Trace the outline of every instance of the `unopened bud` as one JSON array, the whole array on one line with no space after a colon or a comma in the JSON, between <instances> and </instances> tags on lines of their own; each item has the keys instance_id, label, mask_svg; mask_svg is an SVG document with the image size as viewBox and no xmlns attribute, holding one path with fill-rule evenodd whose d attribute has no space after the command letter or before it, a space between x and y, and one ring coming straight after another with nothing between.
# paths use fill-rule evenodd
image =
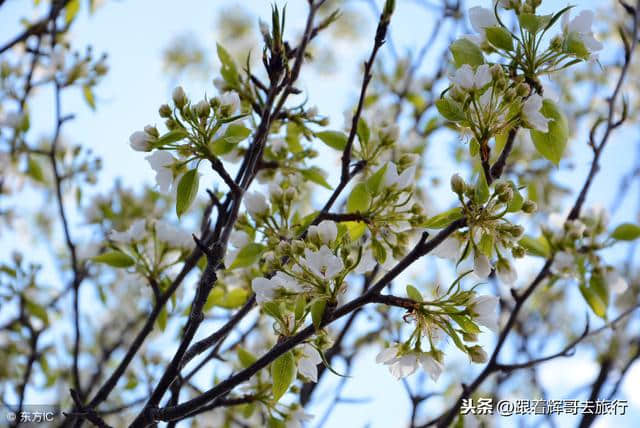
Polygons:
<instances>
[{"instance_id":1,"label":"unopened bud","mask_svg":"<svg viewBox=\"0 0 640 428\"><path fill-rule=\"evenodd\" d=\"M490 72L493 79L493 80L497 80L501 78L504 74L501 66L497 64L494 64L494 65L490 67Z\"/></svg>"},{"instance_id":2,"label":"unopened bud","mask_svg":"<svg viewBox=\"0 0 640 428\"><path fill-rule=\"evenodd\" d=\"M511 248L511 250L512 256L515 258L521 258L525 256L525 249L521 246L518 245Z\"/></svg>"},{"instance_id":3,"label":"unopened bud","mask_svg":"<svg viewBox=\"0 0 640 428\"><path fill-rule=\"evenodd\" d=\"M209 104L206 100L200 100L194 107L194 109L199 118L203 118L203 119L208 117L210 113L211 109L210 105Z\"/></svg>"},{"instance_id":4,"label":"unopened bud","mask_svg":"<svg viewBox=\"0 0 640 428\"><path fill-rule=\"evenodd\" d=\"M159 109L159 113L160 117L165 118L167 118L171 116L172 115L172 111L168 104L162 104Z\"/></svg>"},{"instance_id":5,"label":"unopened bud","mask_svg":"<svg viewBox=\"0 0 640 428\"><path fill-rule=\"evenodd\" d=\"M487 361L488 356L487 354L481 346L477 345L474 346L466 348L469 356L470 357L472 362L477 363L483 363Z\"/></svg>"},{"instance_id":6,"label":"unopened bud","mask_svg":"<svg viewBox=\"0 0 640 428\"><path fill-rule=\"evenodd\" d=\"M534 201L530 200L526 200L523 204L521 210L522 208L522 211L528 214L530 214L534 213L537 209L537 205Z\"/></svg>"},{"instance_id":7,"label":"unopened bud","mask_svg":"<svg viewBox=\"0 0 640 428\"><path fill-rule=\"evenodd\" d=\"M463 194L466 188L466 184L464 180L460 175L456 173L451 178L451 188L453 192L459 195Z\"/></svg>"},{"instance_id":8,"label":"unopened bud","mask_svg":"<svg viewBox=\"0 0 640 428\"><path fill-rule=\"evenodd\" d=\"M513 196L513 190L509 187L507 187L504 191L499 193L499 198L500 202L502 202L506 203L512 200Z\"/></svg>"},{"instance_id":9,"label":"unopened bud","mask_svg":"<svg viewBox=\"0 0 640 428\"><path fill-rule=\"evenodd\" d=\"M156 138L160 137L159 136L159 133L156 127L154 126L148 125L144 127L144 131L148 134Z\"/></svg>"},{"instance_id":10,"label":"unopened bud","mask_svg":"<svg viewBox=\"0 0 640 428\"><path fill-rule=\"evenodd\" d=\"M517 95L521 97L527 96L530 92L530 88L528 84L524 83L520 83L516 88Z\"/></svg>"},{"instance_id":11,"label":"unopened bud","mask_svg":"<svg viewBox=\"0 0 640 428\"><path fill-rule=\"evenodd\" d=\"M175 105L180 109L186 104L187 100L186 94L181 86L177 86L174 90L172 94L172 98Z\"/></svg>"}]
</instances>

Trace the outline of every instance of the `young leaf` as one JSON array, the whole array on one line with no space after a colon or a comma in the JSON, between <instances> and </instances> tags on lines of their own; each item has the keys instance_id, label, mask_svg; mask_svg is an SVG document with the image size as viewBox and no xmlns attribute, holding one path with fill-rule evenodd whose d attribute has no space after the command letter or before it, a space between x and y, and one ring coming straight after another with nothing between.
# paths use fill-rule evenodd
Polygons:
<instances>
[{"instance_id":1,"label":"young leaf","mask_svg":"<svg viewBox=\"0 0 640 428\"><path fill-rule=\"evenodd\" d=\"M447 98L442 98L437 100L436 100L435 104L438 111L444 118L450 121L455 122L460 121L465 119L465 116L461 106L456 102Z\"/></svg>"},{"instance_id":2,"label":"young leaf","mask_svg":"<svg viewBox=\"0 0 640 428\"><path fill-rule=\"evenodd\" d=\"M32 156L28 156L27 169L26 173L34 180L43 184L46 180L42 168L39 162Z\"/></svg>"},{"instance_id":3,"label":"young leaf","mask_svg":"<svg viewBox=\"0 0 640 428\"><path fill-rule=\"evenodd\" d=\"M347 200L347 212L365 212L368 210L371 199L370 195L368 191L365 183L358 183L353 189Z\"/></svg>"},{"instance_id":4,"label":"young leaf","mask_svg":"<svg viewBox=\"0 0 640 428\"><path fill-rule=\"evenodd\" d=\"M179 217L187 211L194 201L198 191L199 183L199 175L196 167L183 175L178 184L177 191L176 214Z\"/></svg>"},{"instance_id":5,"label":"young leaf","mask_svg":"<svg viewBox=\"0 0 640 428\"><path fill-rule=\"evenodd\" d=\"M579 289L585 300L596 315L602 319L606 319L606 304L599 295L599 294L585 284L580 284Z\"/></svg>"},{"instance_id":6,"label":"young leaf","mask_svg":"<svg viewBox=\"0 0 640 428\"><path fill-rule=\"evenodd\" d=\"M288 351L276 359L271 365L272 387L273 398L276 402L285 394L296 375L296 365L294 356L292 352Z\"/></svg>"},{"instance_id":7,"label":"young leaf","mask_svg":"<svg viewBox=\"0 0 640 428\"><path fill-rule=\"evenodd\" d=\"M423 300L422 295L417 288L412 285L407 285L406 288L406 292L408 297L413 300L417 302L422 302Z\"/></svg>"},{"instance_id":8,"label":"young leaf","mask_svg":"<svg viewBox=\"0 0 640 428\"><path fill-rule=\"evenodd\" d=\"M513 51L513 38L510 32L504 28L499 26L494 26L485 28L486 36L488 41L494 46L506 51Z\"/></svg>"},{"instance_id":9,"label":"young leaf","mask_svg":"<svg viewBox=\"0 0 640 428\"><path fill-rule=\"evenodd\" d=\"M188 133L182 129L174 129L159 137L157 141L154 144L155 147L159 147L175 142L179 141L187 137Z\"/></svg>"},{"instance_id":10,"label":"young leaf","mask_svg":"<svg viewBox=\"0 0 640 428\"><path fill-rule=\"evenodd\" d=\"M316 167L313 167L299 171L303 176L305 178L330 190L332 190L331 186L326 180L323 174L322 175L322 170Z\"/></svg>"},{"instance_id":11,"label":"young leaf","mask_svg":"<svg viewBox=\"0 0 640 428\"><path fill-rule=\"evenodd\" d=\"M480 172L478 179L476 183L474 194L474 199L477 204L483 204L488 201L489 197L489 188L487 183L486 178L483 172Z\"/></svg>"},{"instance_id":12,"label":"young leaf","mask_svg":"<svg viewBox=\"0 0 640 428\"><path fill-rule=\"evenodd\" d=\"M160 312L156 321L160 330L163 331L166 329L167 322L168 316L167 309L166 305L165 305Z\"/></svg>"},{"instance_id":13,"label":"young leaf","mask_svg":"<svg viewBox=\"0 0 640 428\"><path fill-rule=\"evenodd\" d=\"M241 124L230 124L227 128L223 137L226 142L232 144L237 144L245 139L251 134L251 130Z\"/></svg>"},{"instance_id":14,"label":"young leaf","mask_svg":"<svg viewBox=\"0 0 640 428\"><path fill-rule=\"evenodd\" d=\"M342 151L346 147L347 141L347 136L343 132L339 131L322 131L315 134L320 140L330 147Z\"/></svg>"},{"instance_id":15,"label":"young leaf","mask_svg":"<svg viewBox=\"0 0 640 428\"><path fill-rule=\"evenodd\" d=\"M245 267L249 266L257 262L264 251L266 247L264 245L257 243L250 243L239 251L235 259L229 268L230 269Z\"/></svg>"},{"instance_id":16,"label":"young leaf","mask_svg":"<svg viewBox=\"0 0 640 428\"><path fill-rule=\"evenodd\" d=\"M456 207L449 210L434 216L427 220L422 226L428 229L439 229L443 228L447 226L453 222L463 217L463 211L461 207Z\"/></svg>"},{"instance_id":17,"label":"young leaf","mask_svg":"<svg viewBox=\"0 0 640 428\"><path fill-rule=\"evenodd\" d=\"M519 243L526 251L530 255L542 257L546 258L550 257L551 253L551 249L545 237L541 236L537 239L527 235L520 239Z\"/></svg>"},{"instance_id":18,"label":"young leaf","mask_svg":"<svg viewBox=\"0 0 640 428\"><path fill-rule=\"evenodd\" d=\"M615 228L615 229L611 235L612 238L617 240L630 241L634 240L640 237L640 226L630 223L623 223Z\"/></svg>"},{"instance_id":19,"label":"young leaf","mask_svg":"<svg viewBox=\"0 0 640 428\"><path fill-rule=\"evenodd\" d=\"M545 99L542 106L541 113L546 117L552 119L548 124L549 129L547 133L535 130L530 130L531 137L538 152L543 156L552 162L557 165L562 157L568 140L569 130L567 120L563 113L560 111L553 101Z\"/></svg>"},{"instance_id":20,"label":"young leaf","mask_svg":"<svg viewBox=\"0 0 640 428\"><path fill-rule=\"evenodd\" d=\"M481 49L474 43L466 39L459 39L451 44L450 49L454 59L455 67L458 68L465 64L468 64L472 66L477 66L484 63L484 58Z\"/></svg>"},{"instance_id":21,"label":"young leaf","mask_svg":"<svg viewBox=\"0 0 640 428\"><path fill-rule=\"evenodd\" d=\"M88 85L83 85L82 88L84 98L86 102L90 107L93 111L96 108L94 95L90 86Z\"/></svg>"},{"instance_id":22,"label":"young leaf","mask_svg":"<svg viewBox=\"0 0 640 428\"><path fill-rule=\"evenodd\" d=\"M368 144L370 137L370 130L368 125L365 119L364 118L360 118L358 122L357 129L357 135L359 140L363 146L367 144Z\"/></svg>"},{"instance_id":23,"label":"young leaf","mask_svg":"<svg viewBox=\"0 0 640 428\"><path fill-rule=\"evenodd\" d=\"M257 357L242 347L238 347L237 352L238 358L243 367L248 367L252 365L257 359Z\"/></svg>"},{"instance_id":24,"label":"young leaf","mask_svg":"<svg viewBox=\"0 0 640 428\"><path fill-rule=\"evenodd\" d=\"M312 305L311 310L312 321L314 326L316 330L319 330L323 319L326 307L326 303L327 303L325 299L320 299L315 301Z\"/></svg>"},{"instance_id":25,"label":"young leaf","mask_svg":"<svg viewBox=\"0 0 640 428\"><path fill-rule=\"evenodd\" d=\"M93 262L102 263L115 267L122 268L129 267L135 264L135 260L126 254L119 251L111 251L99 255L92 258Z\"/></svg>"}]
</instances>

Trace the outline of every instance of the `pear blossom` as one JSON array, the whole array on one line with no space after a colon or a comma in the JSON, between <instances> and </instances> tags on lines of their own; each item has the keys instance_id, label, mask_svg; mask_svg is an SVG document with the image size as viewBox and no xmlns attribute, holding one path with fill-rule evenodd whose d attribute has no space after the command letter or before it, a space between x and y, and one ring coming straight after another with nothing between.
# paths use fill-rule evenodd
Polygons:
<instances>
[{"instance_id":1,"label":"pear blossom","mask_svg":"<svg viewBox=\"0 0 640 428\"><path fill-rule=\"evenodd\" d=\"M184 90L180 85L173 90L172 94L172 98L175 104L178 108L182 108L185 104L187 100L187 98Z\"/></svg>"},{"instance_id":2,"label":"pear blossom","mask_svg":"<svg viewBox=\"0 0 640 428\"><path fill-rule=\"evenodd\" d=\"M416 169L414 165L406 169L399 175L396 166L394 162L388 162L385 173L383 178L385 187L391 187L395 185L400 190L404 189L410 186L415 177L415 173Z\"/></svg>"},{"instance_id":3,"label":"pear blossom","mask_svg":"<svg viewBox=\"0 0 640 428\"><path fill-rule=\"evenodd\" d=\"M548 132L548 123L551 119L547 118L540 112L543 104L543 99L540 95L533 93L527 98L522 107L522 112L526 123L533 129L546 133Z\"/></svg>"},{"instance_id":4,"label":"pear blossom","mask_svg":"<svg viewBox=\"0 0 640 428\"><path fill-rule=\"evenodd\" d=\"M317 365L322 362L322 358L319 352L311 345L306 343L301 346L302 356L298 361L298 372L306 378L313 382L317 382Z\"/></svg>"},{"instance_id":5,"label":"pear blossom","mask_svg":"<svg viewBox=\"0 0 640 428\"><path fill-rule=\"evenodd\" d=\"M477 345L469 347L467 347L468 354L472 362L477 363L482 363L486 362L488 358L488 354L486 352L481 346Z\"/></svg>"},{"instance_id":6,"label":"pear blossom","mask_svg":"<svg viewBox=\"0 0 640 428\"><path fill-rule=\"evenodd\" d=\"M295 410L291 413L286 416L285 423L285 428L303 428L303 423L309 421L313 419L313 415L306 413L302 407Z\"/></svg>"},{"instance_id":7,"label":"pear blossom","mask_svg":"<svg viewBox=\"0 0 640 428\"><path fill-rule=\"evenodd\" d=\"M362 274L370 272L376 266L377 262L374 257L372 249L370 247L366 249L362 253L359 264L354 268L354 273L358 274Z\"/></svg>"},{"instance_id":8,"label":"pear blossom","mask_svg":"<svg viewBox=\"0 0 640 428\"><path fill-rule=\"evenodd\" d=\"M464 90L469 90L480 89L491 82L491 74L488 64L479 65L475 71L469 64L465 64L458 68L450 80L458 87Z\"/></svg>"},{"instance_id":9,"label":"pear blossom","mask_svg":"<svg viewBox=\"0 0 640 428\"><path fill-rule=\"evenodd\" d=\"M304 248L304 257L300 261L301 265L305 267L315 276L324 281L329 281L335 278L344 268L344 264L341 258L337 257L325 244L317 251L312 251L308 248Z\"/></svg>"},{"instance_id":10,"label":"pear blossom","mask_svg":"<svg viewBox=\"0 0 640 428\"><path fill-rule=\"evenodd\" d=\"M449 236L432 251L433 254L438 257L441 258L453 260L457 260L459 256L461 248L461 241L455 237Z\"/></svg>"},{"instance_id":11,"label":"pear blossom","mask_svg":"<svg viewBox=\"0 0 640 428\"><path fill-rule=\"evenodd\" d=\"M310 226L308 230L309 235L313 236L317 236L323 244L329 244L334 241L337 237L337 227L335 222L328 220L324 220L317 225Z\"/></svg>"},{"instance_id":12,"label":"pear blossom","mask_svg":"<svg viewBox=\"0 0 640 428\"><path fill-rule=\"evenodd\" d=\"M262 277L252 279L252 289L256 295L256 299L259 304L269 301L274 300L277 296L278 291L285 291L293 293L298 293L304 291L303 287L293 278L282 272L278 272L270 279Z\"/></svg>"},{"instance_id":13,"label":"pear blossom","mask_svg":"<svg viewBox=\"0 0 640 428\"><path fill-rule=\"evenodd\" d=\"M587 50L591 53L601 50L603 47L602 43L595 39L591 28L595 14L589 10L582 10L576 17L569 21L570 11L568 11L561 16L561 24L563 32L566 36L574 33L584 44Z\"/></svg>"},{"instance_id":14,"label":"pear blossom","mask_svg":"<svg viewBox=\"0 0 640 428\"><path fill-rule=\"evenodd\" d=\"M112 241L124 244L128 244L138 240L143 236L145 231L146 225L146 219L139 219L134 221L128 229L124 232L120 232L113 230L109 233L109 237Z\"/></svg>"},{"instance_id":15,"label":"pear blossom","mask_svg":"<svg viewBox=\"0 0 640 428\"><path fill-rule=\"evenodd\" d=\"M441 373L443 368L442 364L438 361L429 353L423 353L415 351L411 351L403 354L400 344L396 344L381 351L376 357L376 363L388 365L390 373L397 379L400 379L409 376L415 372L421 365L434 381L437 380Z\"/></svg>"},{"instance_id":16,"label":"pear blossom","mask_svg":"<svg viewBox=\"0 0 640 428\"><path fill-rule=\"evenodd\" d=\"M490 295L482 295L474 298L469 305L469 310L472 312L474 321L496 332L498 331L498 316L497 309L499 300L497 297Z\"/></svg>"},{"instance_id":17,"label":"pear blossom","mask_svg":"<svg viewBox=\"0 0 640 428\"><path fill-rule=\"evenodd\" d=\"M488 277L491 272L491 265L487 256L476 251L474 257L474 264L473 273L479 278L484 279Z\"/></svg>"},{"instance_id":18,"label":"pear blossom","mask_svg":"<svg viewBox=\"0 0 640 428\"><path fill-rule=\"evenodd\" d=\"M245 195L243 200L247 210L253 218L260 215L265 214L269 211L269 206L264 195L260 193L256 192L250 192Z\"/></svg>"},{"instance_id":19,"label":"pear blossom","mask_svg":"<svg viewBox=\"0 0 640 428\"><path fill-rule=\"evenodd\" d=\"M575 263L573 255L563 251L561 251L556 254L552 263L550 269L553 274L563 276L565 277L572 276L575 271Z\"/></svg>"},{"instance_id":20,"label":"pear blossom","mask_svg":"<svg viewBox=\"0 0 640 428\"><path fill-rule=\"evenodd\" d=\"M165 151L156 151L145 158L149 163L151 167L156 173L156 182L162 192L168 192L173 182L174 177L172 167L177 160L169 153Z\"/></svg>"},{"instance_id":21,"label":"pear blossom","mask_svg":"<svg viewBox=\"0 0 640 428\"><path fill-rule=\"evenodd\" d=\"M240 109L241 101L237 93L233 92L226 92L220 97L220 101L222 105L227 106L229 115L233 114Z\"/></svg>"},{"instance_id":22,"label":"pear blossom","mask_svg":"<svg viewBox=\"0 0 640 428\"><path fill-rule=\"evenodd\" d=\"M504 259L500 259L497 264L497 275L501 282L506 283L504 284L510 285L514 284L517 279L517 272L513 266L508 260Z\"/></svg>"},{"instance_id":23,"label":"pear blossom","mask_svg":"<svg viewBox=\"0 0 640 428\"><path fill-rule=\"evenodd\" d=\"M473 29L483 37L483 41L486 36L485 30L489 27L498 26L499 24L495 16L494 12L489 9L477 6L476 7L470 8L468 13L471 25Z\"/></svg>"},{"instance_id":24,"label":"pear blossom","mask_svg":"<svg viewBox=\"0 0 640 428\"><path fill-rule=\"evenodd\" d=\"M188 249L193 247L193 240L191 234L184 230L164 221L155 221L155 229L158 240L168 243L175 247Z\"/></svg>"},{"instance_id":25,"label":"pear blossom","mask_svg":"<svg viewBox=\"0 0 640 428\"><path fill-rule=\"evenodd\" d=\"M627 290L628 286L627 282L616 270L611 269L606 272L605 276L605 280L608 286L614 293L619 294L623 293Z\"/></svg>"}]
</instances>

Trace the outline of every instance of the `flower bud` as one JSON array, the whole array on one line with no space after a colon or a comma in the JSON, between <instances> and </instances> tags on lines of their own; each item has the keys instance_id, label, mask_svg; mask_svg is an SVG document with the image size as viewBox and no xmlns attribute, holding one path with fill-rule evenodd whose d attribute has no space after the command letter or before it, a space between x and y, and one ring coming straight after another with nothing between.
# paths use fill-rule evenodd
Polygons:
<instances>
[{"instance_id":1,"label":"flower bud","mask_svg":"<svg viewBox=\"0 0 640 428\"><path fill-rule=\"evenodd\" d=\"M497 80L503 77L504 75L503 71L501 66L497 64L492 65L489 70L491 74L493 80Z\"/></svg>"},{"instance_id":2,"label":"flower bud","mask_svg":"<svg viewBox=\"0 0 640 428\"><path fill-rule=\"evenodd\" d=\"M522 211L528 214L531 214L537 211L537 205L534 201L530 200L526 200L523 204L521 210L522 208Z\"/></svg>"},{"instance_id":3,"label":"flower bud","mask_svg":"<svg viewBox=\"0 0 640 428\"><path fill-rule=\"evenodd\" d=\"M145 132L153 137L157 138L159 137L159 133L156 127L151 125L146 125L144 128L144 132Z\"/></svg>"},{"instance_id":4,"label":"flower bud","mask_svg":"<svg viewBox=\"0 0 640 428\"><path fill-rule=\"evenodd\" d=\"M162 104L159 109L159 113L160 117L165 118L167 118L171 116L172 114L171 108L166 104Z\"/></svg>"},{"instance_id":5,"label":"flower bud","mask_svg":"<svg viewBox=\"0 0 640 428\"><path fill-rule=\"evenodd\" d=\"M478 345L475 345L471 347L466 347L468 354L471 359L472 362L477 363L483 363L487 361L488 357L487 353L486 353L482 347Z\"/></svg>"},{"instance_id":6,"label":"flower bud","mask_svg":"<svg viewBox=\"0 0 640 428\"><path fill-rule=\"evenodd\" d=\"M508 188L499 194L499 201L505 203L507 203L512 200L513 196L513 191L509 186Z\"/></svg>"},{"instance_id":7,"label":"flower bud","mask_svg":"<svg viewBox=\"0 0 640 428\"><path fill-rule=\"evenodd\" d=\"M168 118L165 122L165 126L170 130L176 129L178 127L178 123L172 118Z\"/></svg>"},{"instance_id":8,"label":"flower bud","mask_svg":"<svg viewBox=\"0 0 640 428\"><path fill-rule=\"evenodd\" d=\"M200 118L204 119L208 118L209 114L210 114L211 108L209 104L206 100L200 100L194 107L196 113Z\"/></svg>"},{"instance_id":9,"label":"flower bud","mask_svg":"<svg viewBox=\"0 0 640 428\"><path fill-rule=\"evenodd\" d=\"M517 85L516 90L518 96L522 97L527 96L530 92L530 87L528 84L524 83L521 83Z\"/></svg>"},{"instance_id":10,"label":"flower bud","mask_svg":"<svg viewBox=\"0 0 640 428\"><path fill-rule=\"evenodd\" d=\"M515 238L520 238L524 233L524 227L523 227L520 225L512 225L511 229L510 230L511 235Z\"/></svg>"},{"instance_id":11,"label":"flower bud","mask_svg":"<svg viewBox=\"0 0 640 428\"><path fill-rule=\"evenodd\" d=\"M504 95L504 99L506 102L510 102L511 101L516 97L517 93L515 89L513 88L509 88L505 93Z\"/></svg>"},{"instance_id":12,"label":"flower bud","mask_svg":"<svg viewBox=\"0 0 640 428\"><path fill-rule=\"evenodd\" d=\"M187 100L186 94L181 86L178 86L173 90L172 97L174 104L180 109L186 104Z\"/></svg>"},{"instance_id":13,"label":"flower bud","mask_svg":"<svg viewBox=\"0 0 640 428\"><path fill-rule=\"evenodd\" d=\"M460 175L456 173L451 178L451 188L453 192L459 195L463 194L466 188L466 184L464 180Z\"/></svg>"},{"instance_id":14,"label":"flower bud","mask_svg":"<svg viewBox=\"0 0 640 428\"><path fill-rule=\"evenodd\" d=\"M516 258L521 258L525 256L525 250L522 246L516 245L511 248L511 252L513 257Z\"/></svg>"}]
</instances>

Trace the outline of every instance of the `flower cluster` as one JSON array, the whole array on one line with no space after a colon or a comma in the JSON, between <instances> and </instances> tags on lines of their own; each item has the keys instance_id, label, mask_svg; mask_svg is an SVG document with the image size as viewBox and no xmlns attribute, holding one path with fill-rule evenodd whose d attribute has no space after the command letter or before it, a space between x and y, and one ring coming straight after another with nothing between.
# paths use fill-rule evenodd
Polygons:
<instances>
[{"instance_id":1,"label":"flower cluster","mask_svg":"<svg viewBox=\"0 0 640 428\"><path fill-rule=\"evenodd\" d=\"M381 351L376 358L376 362L388 365L390 373L397 379L412 375L420 365L435 382L442 372L444 365L444 352L439 348L444 337L450 337L457 347L470 357L472 362L481 363L486 361L487 355L481 346L473 343L477 341L477 335L481 332L479 324L494 331L498 331L498 298L488 295L479 295L474 291L464 291L459 288L461 277L450 288L447 293L434 300L425 300L415 287L407 286L407 294L414 303L405 317L407 321L412 320L415 326L414 331L405 342L395 344ZM429 344L429 350L422 350L425 344Z\"/></svg>"}]
</instances>

